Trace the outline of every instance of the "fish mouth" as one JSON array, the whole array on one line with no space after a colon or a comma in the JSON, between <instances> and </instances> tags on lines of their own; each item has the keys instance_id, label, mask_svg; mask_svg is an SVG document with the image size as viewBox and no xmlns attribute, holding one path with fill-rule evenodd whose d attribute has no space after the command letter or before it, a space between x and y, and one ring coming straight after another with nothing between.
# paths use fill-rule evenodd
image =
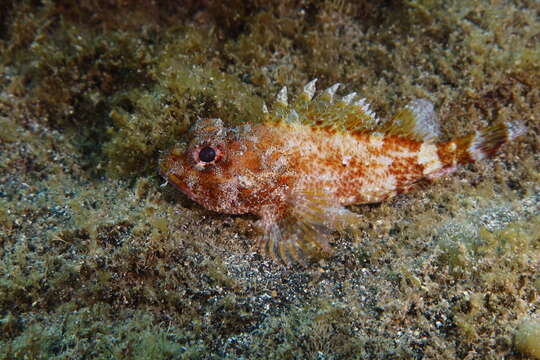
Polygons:
<instances>
[{"instance_id":1,"label":"fish mouth","mask_svg":"<svg viewBox=\"0 0 540 360\"><path fill-rule=\"evenodd\" d=\"M172 181L170 176L168 180L174 187L175 187L191 199L194 199L195 197L194 193L190 190L187 187L184 183L180 181L177 177L173 175L173 179Z\"/></svg>"},{"instance_id":2,"label":"fish mouth","mask_svg":"<svg viewBox=\"0 0 540 360\"><path fill-rule=\"evenodd\" d=\"M194 193L190 190L188 188L185 184L177 175L169 173L160 169L159 174L161 176L165 179L167 183L172 185L183 193L188 197L193 200L195 197Z\"/></svg>"},{"instance_id":3,"label":"fish mouth","mask_svg":"<svg viewBox=\"0 0 540 360\"><path fill-rule=\"evenodd\" d=\"M171 163L175 161L170 154L164 158L160 161L158 173L167 183L172 185L183 193L191 199L194 199L194 194L187 186L181 178L172 171Z\"/></svg>"}]
</instances>

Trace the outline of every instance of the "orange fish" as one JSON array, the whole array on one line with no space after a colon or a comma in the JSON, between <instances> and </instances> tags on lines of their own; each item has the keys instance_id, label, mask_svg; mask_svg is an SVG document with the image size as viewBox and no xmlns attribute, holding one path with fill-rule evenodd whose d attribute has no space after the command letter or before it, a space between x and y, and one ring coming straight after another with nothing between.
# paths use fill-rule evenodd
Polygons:
<instances>
[{"instance_id":1,"label":"orange fish","mask_svg":"<svg viewBox=\"0 0 540 360\"><path fill-rule=\"evenodd\" d=\"M335 95L339 84L333 86L315 96L315 79L307 84L293 102L289 103L286 87L280 91L271 112L263 105L264 121L227 128L220 119L202 119L196 122L189 133L190 142L177 145L160 162L160 171L163 177L193 200L209 210L229 214L254 214L260 217L257 223L261 233L258 239L259 249L286 263L331 252L328 241L333 231L343 232L354 228L361 220L359 215L347 209L346 205L377 203L409 190L417 182L424 179L431 180L454 171L458 165L481 160L495 153L502 144L522 134L525 129L520 125L501 122L467 136L444 142L437 142L440 130L433 104L429 100L419 99L411 102L393 118L382 123L365 102L354 93L339 98Z\"/></svg>"}]
</instances>

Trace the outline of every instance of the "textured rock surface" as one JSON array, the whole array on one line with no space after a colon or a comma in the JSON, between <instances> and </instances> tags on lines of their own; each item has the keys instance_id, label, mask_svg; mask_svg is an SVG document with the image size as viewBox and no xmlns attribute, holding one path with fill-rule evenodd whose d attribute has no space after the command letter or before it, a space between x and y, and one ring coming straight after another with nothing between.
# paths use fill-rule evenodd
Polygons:
<instances>
[{"instance_id":1,"label":"textured rock surface","mask_svg":"<svg viewBox=\"0 0 540 360\"><path fill-rule=\"evenodd\" d=\"M540 310L540 173L540 76L539 5L537 1L387 1L383 2L307 1L218 1L190 2L97 0L80 2L4 2L0 4L0 359L26 358L349 358L491 358L524 359L515 344L516 330L525 319L537 318ZM229 124L260 120L263 101L268 103L282 86L297 89L314 77L322 88L338 82L346 84L343 93L356 89L384 119L414 98L429 98L440 111L443 136L461 135L498 120L519 120L529 129L520 142L506 147L496 158L460 169L456 175L381 204L351 208L364 219L359 236L334 237L335 256L306 268L279 266L253 252L254 217L222 215L206 211L170 187L161 188L157 168L160 151L170 148L197 117L219 117Z\"/></svg>"}]
</instances>

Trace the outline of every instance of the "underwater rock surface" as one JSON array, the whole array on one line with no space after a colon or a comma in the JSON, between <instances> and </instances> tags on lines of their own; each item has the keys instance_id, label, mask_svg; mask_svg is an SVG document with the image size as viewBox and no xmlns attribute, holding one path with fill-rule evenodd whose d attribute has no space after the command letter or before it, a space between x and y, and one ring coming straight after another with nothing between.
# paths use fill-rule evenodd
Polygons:
<instances>
[{"instance_id":1,"label":"underwater rock surface","mask_svg":"<svg viewBox=\"0 0 540 360\"><path fill-rule=\"evenodd\" d=\"M538 331L540 279L540 4L536 1L269 1L139 1L99 0L79 2L4 2L0 4L0 359L25 358L93 359L202 358L349 358L482 359L487 358L534 359L538 352L528 335ZM331 240L335 255L308 266L281 266L254 252L255 217L223 215L207 211L171 187L162 187L157 171L160 153L174 145L197 118L221 118L227 125L260 121L262 103L269 103L283 85L296 90L315 77L321 88L339 82L362 94L381 118L387 118L414 98L428 98L437 106L444 136L463 135L498 121L521 121L528 131L517 143L506 145L495 158L472 164L433 184L419 184L414 191L380 204L350 207L363 219L356 236L336 234Z\"/></svg>"}]
</instances>

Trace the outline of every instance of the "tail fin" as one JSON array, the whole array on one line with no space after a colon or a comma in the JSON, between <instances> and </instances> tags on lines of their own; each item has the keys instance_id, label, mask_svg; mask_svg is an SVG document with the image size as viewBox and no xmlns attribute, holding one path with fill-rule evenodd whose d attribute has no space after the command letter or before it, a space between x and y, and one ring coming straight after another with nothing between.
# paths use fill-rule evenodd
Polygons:
<instances>
[{"instance_id":1,"label":"tail fin","mask_svg":"<svg viewBox=\"0 0 540 360\"><path fill-rule=\"evenodd\" d=\"M494 155L503 144L513 140L517 137L523 135L527 129L521 123L500 122L489 127L487 127L466 138L469 141L465 141L463 145L466 145L465 151L462 157L458 161L461 163L465 163L471 161L478 161Z\"/></svg>"}]
</instances>

